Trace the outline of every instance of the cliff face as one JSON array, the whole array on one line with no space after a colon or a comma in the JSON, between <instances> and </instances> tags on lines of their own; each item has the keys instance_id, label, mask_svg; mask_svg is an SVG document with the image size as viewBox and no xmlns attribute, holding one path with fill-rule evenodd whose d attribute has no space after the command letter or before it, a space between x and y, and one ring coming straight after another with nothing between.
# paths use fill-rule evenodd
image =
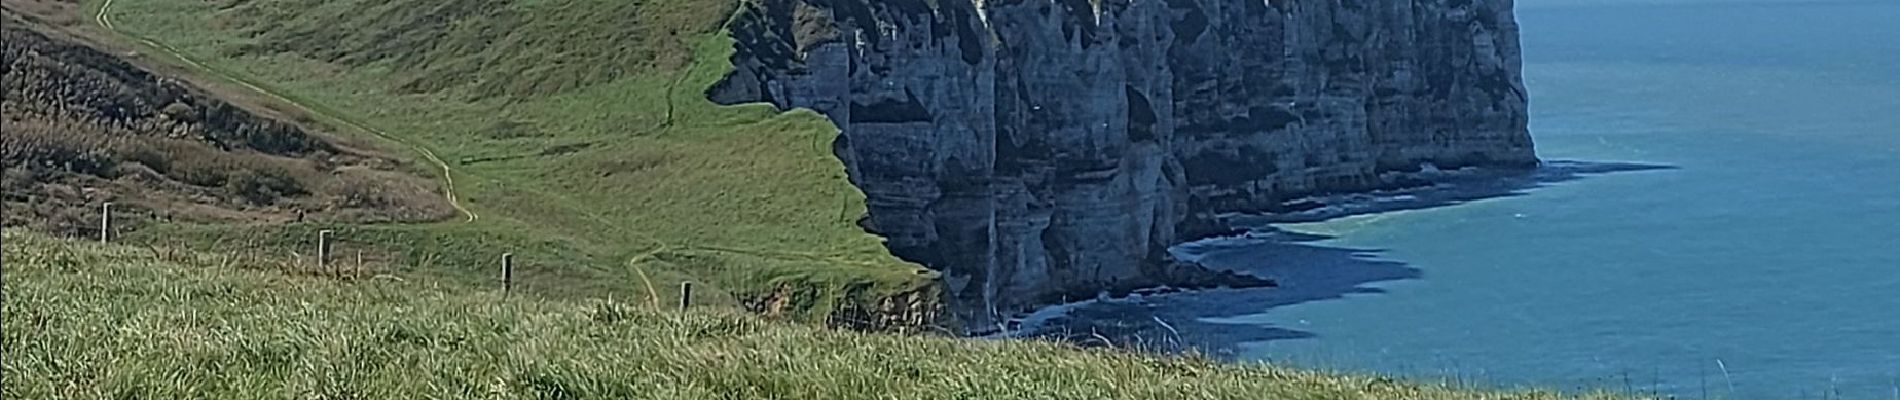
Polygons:
<instances>
[{"instance_id":1,"label":"cliff face","mask_svg":"<svg viewBox=\"0 0 1900 400\"><path fill-rule=\"evenodd\" d=\"M1530 167L1537 163L1527 129L1526 96L1519 77L1519 44L1510 0L762 0L748 3L730 28L737 41L733 72L707 95L721 103L768 102L783 108L806 107L827 115L844 132L835 149L869 199L868 228L888 237L893 253L944 271L953 313L975 332L994 328L1000 317L1035 305L1148 286L1211 284L1220 281L1167 259L1166 247L1218 231L1217 213L1275 210L1289 200L1313 194L1366 190L1392 185L1380 175L1422 167Z\"/></svg>"}]
</instances>

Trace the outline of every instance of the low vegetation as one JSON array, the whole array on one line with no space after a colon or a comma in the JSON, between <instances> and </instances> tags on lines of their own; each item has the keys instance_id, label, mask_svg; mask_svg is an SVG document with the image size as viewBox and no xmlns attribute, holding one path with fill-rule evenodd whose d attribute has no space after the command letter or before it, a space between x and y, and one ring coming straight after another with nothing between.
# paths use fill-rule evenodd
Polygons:
<instances>
[{"instance_id":1,"label":"low vegetation","mask_svg":"<svg viewBox=\"0 0 1900 400\"><path fill-rule=\"evenodd\" d=\"M879 239L857 225L865 210L864 195L851 185L831 146L837 133L827 120L810 112L781 113L766 105L718 107L701 94L729 68L730 41L720 29L736 3L728 0L637 1L361 0L115 0L104 15L115 31L157 44L142 50L256 89L300 105L320 124L361 138L386 137L391 146L427 149L444 161L460 199L480 218L470 223L442 223L419 226L348 226L352 238L449 244L435 248L468 253L395 254L432 251L391 245L379 249L391 258L454 260L443 269L470 282L490 278L499 252L512 251L525 262L546 266L537 280L595 283L578 286L535 286L532 293L561 297L638 298L650 303L670 303L668 286L692 279L712 291L705 302L735 306L777 305L790 316L815 321L934 285L934 273L889 255ZM308 227L256 226L179 226L143 238L221 241L245 240ZM94 13L105 1L88 2Z\"/></svg>"},{"instance_id":2,"label":"low vegetation","mask_svg":"<svg viewBox=\"0 0 1900 400\"><path fill-rule=\"evenodd\" d=\"M446 218L451 212L428 179L407 173L387 155L310 135L293 125L254 115L174 80L168 80L71 39L37 29L8 9L5 18L4 100L0 100L0 115L6 126L4 142L0 142L0 161L4 161L4 226L30 226L61 235L96 236L99 205L112 201L124 218L116 218L127 232L152 219L193 222L291 221L307 214L314 220L353 222L429 221Z\"/></svg>"},{"instance_id":3,"label":"low vegetation","mask_svg":"<svg viewBox=\"0 0 1900 400\"><path fill-rule=\"evenodd\" d=\"M4 356L0 396L7 398L144 398L241 399L278 398L821 399L1557 399L1557 394L1470 391L1376 377L1319 374L1258 365L1234 365L1191 356L1158 358L1106 350L1087 350L1041 342L967 340L831 330L717 311L676 313L618 300L559 301L385 275L332 276L294 263L268 262L161 247L106 246L8 230L4 238Z\"/></svg>"}]
</instances>

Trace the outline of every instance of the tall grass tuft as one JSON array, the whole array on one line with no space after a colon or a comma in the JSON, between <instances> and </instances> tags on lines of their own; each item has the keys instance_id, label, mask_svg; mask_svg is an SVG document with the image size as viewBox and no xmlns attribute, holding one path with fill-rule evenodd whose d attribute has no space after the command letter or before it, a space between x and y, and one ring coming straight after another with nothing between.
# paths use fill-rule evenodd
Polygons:
<instances>
[{"instance_id":1,"label":"tall grass tuft","mask_svg":"<svg viewBox=\"0 0 1900 400\"><path fill-rule=\"evenodd\" d=\"M17 230L5 232L3 379L0 389L5 398L376 399L392 398L707 399L1558 399L1556 393L1476 391L1369 376L1333 375L1262 366L1226 364L1199 357L1155 357L1105 350L1088 350L1041 342L989 341L837 331L716 311L681 313L607 300L553 301L419 279L341 279L236 265L248 260L175 249L152 249L58 240Z\"/></svg>"}]
</instances>

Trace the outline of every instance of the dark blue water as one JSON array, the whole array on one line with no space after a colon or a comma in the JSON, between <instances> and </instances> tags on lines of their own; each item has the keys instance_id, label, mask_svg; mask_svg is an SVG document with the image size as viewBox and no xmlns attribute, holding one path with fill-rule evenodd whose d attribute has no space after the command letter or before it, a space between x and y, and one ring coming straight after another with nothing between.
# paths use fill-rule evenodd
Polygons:
<instances>
[{"instance_id":1,"label":"dark blue water","mask_svg":"<svg viewBox=\"0 0 1900 400\"><path fill-rule=\"evenodd\" d=\"M1519 0L1528 84L1533 96L1533 131L1545 159L1671 167L1598 174L1528 186L1518 194L1450 206L1279 227L1308 235L1291 240L1213 243L1189 247L1213 263L1280 276L1289 287L1276 291L1207 293L1166 297L1143 305L1194 342L1241 357L1316 367L1462 379L1496 385L1653 391L1685 397L1900 399L1900 1L1754 1Z\"/></svg>"}]
</instances>

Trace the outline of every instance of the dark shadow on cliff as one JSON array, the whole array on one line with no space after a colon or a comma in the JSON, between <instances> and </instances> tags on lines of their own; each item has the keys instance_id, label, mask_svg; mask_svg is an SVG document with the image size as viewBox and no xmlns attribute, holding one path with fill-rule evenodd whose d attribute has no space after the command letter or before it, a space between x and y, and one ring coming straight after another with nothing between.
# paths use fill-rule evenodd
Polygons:
<instances>
[{"instance_id":1,"label":"dark shadow on cliff","mask_svg":"<svg viewBox=\"0 0 1900 400\"><path fill-rule=\"evenodd\" d=\"M1451 206L1489 199L1523 196L1538 188L1605 174L1676 169L1661 165L1560 160L1547 162L1535 171L1508 173L1459 172L1443 174L1425 185L1370 194L1327 196L1304 200L1314 204L1300 213L1235 216L1226 221L1246 235L1214 238L1176 246L1171 252L1178 258L1216 269L1229 270L1274 279L1280 286L1272 289L1203 291L1142 298L1105 300L1074 308L1064 315L1044 321L1039 331L1049 336L1085 343L1133 347L1168 352L1192 348L1216 357L1229 357L1249 347L1277 340L1318 337L1317 333L1267 322L1261 316L1276 307L1385 292L1370 284L1424 278L1424 272L1400 260L1382 258L1384 250L1331 246L1319 244L1334 237L1278 230L1273 224L1321 221L1348 216Z\"/></svg>"}]
</instances>

